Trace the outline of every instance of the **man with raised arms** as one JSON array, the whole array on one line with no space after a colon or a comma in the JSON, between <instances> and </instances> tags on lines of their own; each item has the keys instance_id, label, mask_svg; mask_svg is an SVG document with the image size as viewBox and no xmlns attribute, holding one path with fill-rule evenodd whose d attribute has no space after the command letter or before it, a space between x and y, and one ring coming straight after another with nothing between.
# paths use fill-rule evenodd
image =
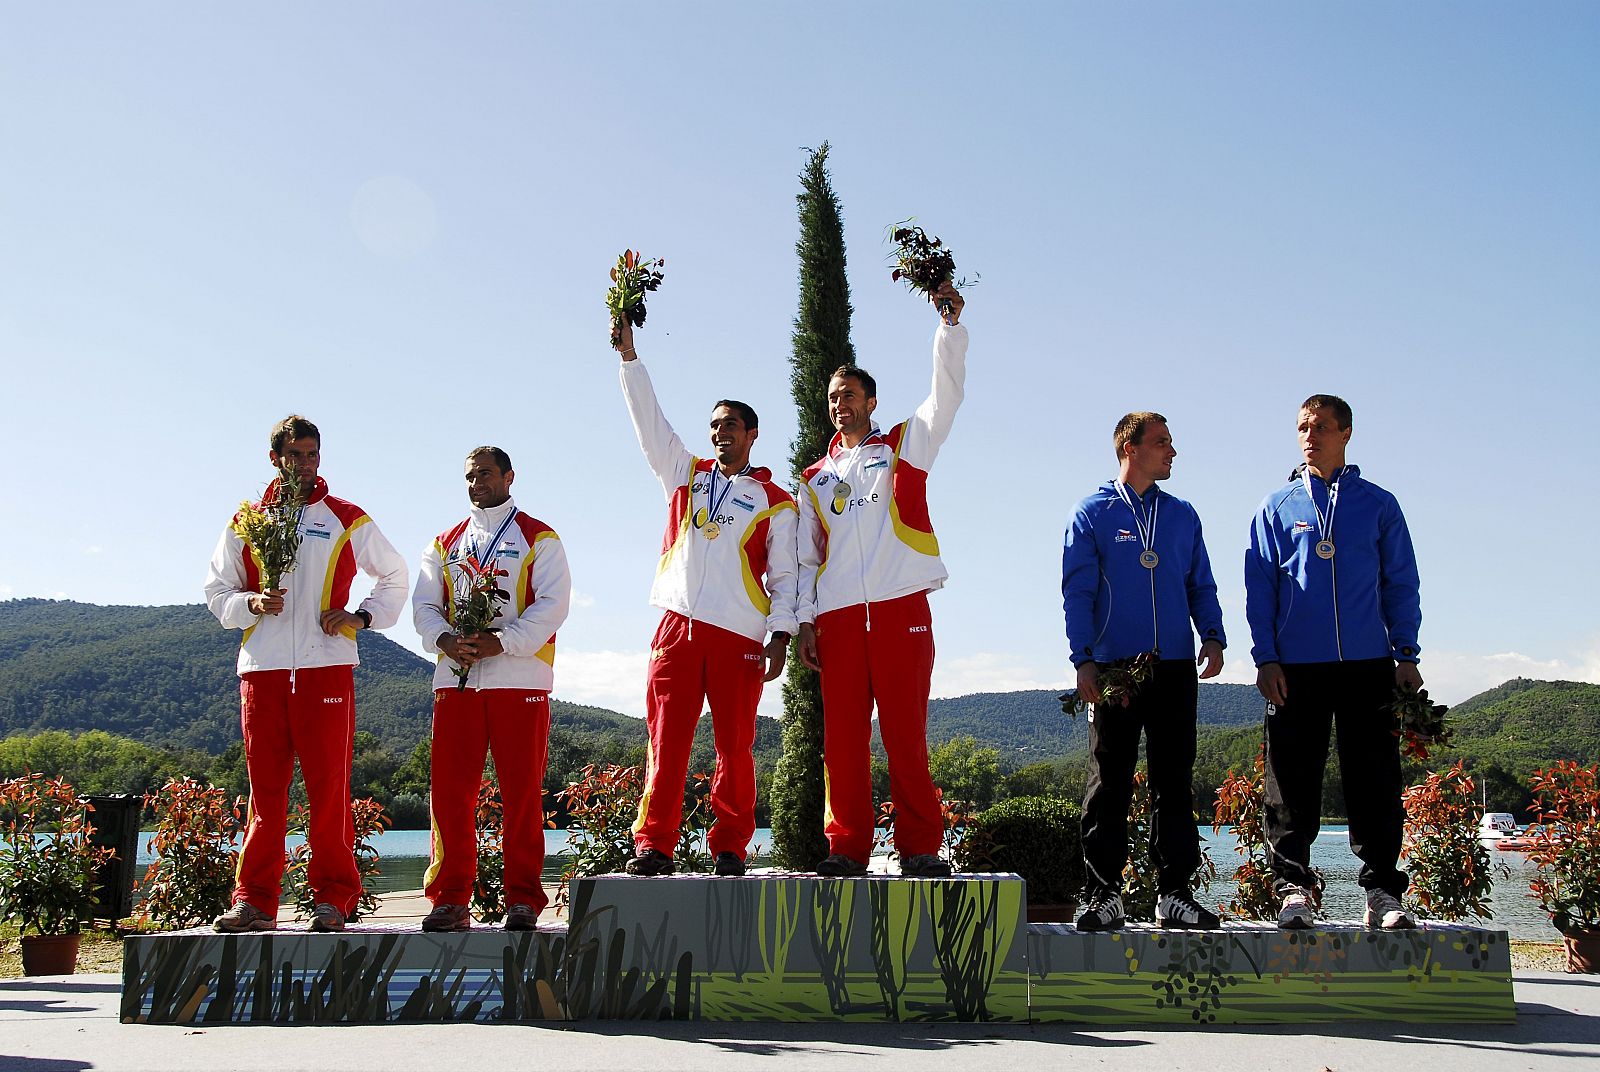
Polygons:
<instances>
[{"instance_id":1,"label":"man with raised arms","mask_svg":"<svg viewBox=\"0 0 1600 1072\"><path fill-rule=\"evenodd\" d=\"M483 446L470 451L463 469L471 513L440 535L424 553L412 600L413 620L425 650L440 656L434 675L430 804L435 835L423 892L433 907L421 924L424 931L468 930L477 863L476 809L486 754L492 752L503 810L505 930L532 930L548 900L541 882L544 854L543 780L547 759L556 632L569 612L571 582L562 541L549 526L520 509L510 495L515 475L509 455L499 447ZM493 623L482 631L464 632L455 625L457 603L467 597L472 573L482 567L506 572L495 584L508 598L497 601Z\"/></svg>"},{"instance_id":2,"label":"man with raised arms","mask_svg":"<svg viewBox=\"0 0 1600 1072\"><path fill-rule=\"evenodd\" d=\"M755 825L756 786L753 753L758 705L764 684L781 674L796 623L795 502L773 479L769 470L752 466L749 455L758 435L758 414L745 403L726 399L715 403L710 420L711 458L697 458L686 448L660 409L646 368L638 358L631 325L623 319L618 342L622 390L641 448L666 497L668 516L650 602L664 611L651 645L646 694L648 741L646 782L634 826L635 856L625 867L630 874L652 876L673 873L690 749L703 704L710 706L717 759L709 795L714 820L708 838L716 875L742 875Z\"/></svg>"},{"instance_id":3,"label":"man with raised arms","mask_svg":"<svg viewBox=\"0 0 1600 1072\"><path fill-rule=\"evenodd\" d=\"M1352 850L1363 862L1357 879L1366 893L1365 925L1392 930L1415 925L1400 902L1409 878L1398 866L1404 820L1401 769L1392 700L1397 688L1413 692L1421 687L1418 638L1421 620L1418 567L1406 522L1394 495L1365 480L1345 454L1353 429L1350 405L1334 395L1317 394L1301 404L1297 427L1302 460L1285 486L1268 495L1255 518L1245 559L1246 605L1260 690L1266 701L1265 838L1280 904L1279 927L1310 928L1318 878L1309 855L1319 829L1322 785L1332 726L1336 733Z\"/></svg>"},{"instance_id":4,"label":"man with raised arms","mask_svg":"<svg viewBox=\"0 0 1600 1072\"><path fill-rule=\"evenodd\" d=\"M926 728L934 649L927 592L943 587L946 577L925 499L927 474L950 431L964 392L967 328L959 323L965 301L953 286L946 284L929 299L944 309L934 338L932 392L909 419L884 432L871 418L877 404L875 379L863 369L847 365L835 371L828 386L828 412L837 431L823 457L804 470L800 507L799 657L821 674L827 790L825 830L831 854L818 865L819 875L863 875L875 836L869 750L874 703L888 761L894 816L894 842L905 876L939 877L951 874L949 864L939 858L944 826L939 794L929 773Z\"/></svg>"},{"instance_id":5,"label":"man with raised arms","mask_svg":"<svg viewBox=\"0 0 1600 1072\"><path fill-rule=\"evenodd\" d=\"M249 814L231 907L212 922L219 933L274 929L283 870L289 788L298 757L308 799L310 860L308 878L315 903L310 925L316 931L341 931L358 906L363 888L355 861L350 782L355 713L352 667L358 662L356 632L395 625L405 604L406 563L360 507L331 495L320 475L320 431L307 419L294 414L275 425L270 435L269 461L296 473L306 502L299 519L300 542L294 569L283 578L286 587L263 592L256 554L231 526L222 533L209 565L205 591L208 608L224 627L244 630L237 662L241 700L241 724L250 789ZM353 613L345 609L357 569L376 579L374 588ZM276 498L276 482L264 501Z\"/></svg>"},{"instance_id":6,"label":"man with raised arms","mask_svg":"<svg viewBox=\"0 0 1600 1072\"><path fill-rule=\"evenodd\" d=\"M1082 839L1088 878L1079 930L1117 930L1126 921L1120 892L1128 851L1127 819L1142 730L1146 744L1151 811L1151 856L1158 873L1157 925L1164 927L1211 929L1220 926L1217 915L1194 900L1190 885L1201 860L1191 787L1196 743L1197 678L1212 678L1222 669L1225 640L1220 607L1198 515L1190 504L1157 488L1157 482L1170 478L1176 451L1164 416L1136 411L1119 419L1112 435L1120 473L1078 504L1065 536L1062 585L1067 633L1080 696L1095 705L1088 717L1090 762L1082 816ZM1147 653L1156 656L1150 678L1122 704L1103 702L1099 666ZM1203 637L1196 656L1194 629Z\"/></svg>"}]
</instances>

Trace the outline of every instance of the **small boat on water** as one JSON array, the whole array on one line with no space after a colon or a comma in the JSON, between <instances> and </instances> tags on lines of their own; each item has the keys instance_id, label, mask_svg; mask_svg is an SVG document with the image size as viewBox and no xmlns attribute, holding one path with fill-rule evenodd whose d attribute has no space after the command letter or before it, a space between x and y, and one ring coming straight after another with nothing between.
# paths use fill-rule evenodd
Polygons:
<instances>
[{"instance_id":1,"label":"small boat on water","mask_svg":"<svg viewBox=\"0 0 1600 1072\"><path fill-rule=\"evenodd\" d=\"M1490 844L1498 851L1526 851L1534 846L1533 839L1527 836L1525 830L1518 827L1514 817L1511 813L1495 812L1486 812L1481 820L1479 830L1479 839Z\"/></svg>"}]
</instances>

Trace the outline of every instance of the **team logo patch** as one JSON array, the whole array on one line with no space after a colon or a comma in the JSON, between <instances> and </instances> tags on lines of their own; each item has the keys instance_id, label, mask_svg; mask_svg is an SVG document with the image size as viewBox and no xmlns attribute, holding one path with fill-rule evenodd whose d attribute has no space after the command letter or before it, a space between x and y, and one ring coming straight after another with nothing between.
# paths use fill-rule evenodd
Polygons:
<instances>
[{"instance_id":1,"label":"team logo patch","mask_svg":"<svg viewBox=\"0 0 1600 1072\"><path fill-rule=\"evenodd\" d=\"M1138 538L1129 530L1119 528L1113 542L1133 542Z\"/></svg>"},{"instance_id":2,"label":"team logo patch","mask_svg":"<svg viewBox=\"0 0 1600 1072\"><path fill-rule=\"evenodd\" d=\"M737 506L749 512L754 512L756 508L754 503L746 501L742 498L737 498L733 500L733 505Z\"/></svg>"},{"instance_id":3,"label":"team logo patch","mask_svg":"<svg viewBox=\"0 0 1600 1072\"><path fill-rule=\"evenodd\" d=\"M1296 520L1293 527L1293 532L1297 534L1310 531L1312 527L1309 521L1303 520Z\"/></svg>"},{"instance_id":4,"label":"team logo patch","mask_svg":"<svg viewBox=\"0 0 1600 1072\"><path fill-rule=\"evenodd\" d=\"M886 459L878 459L867 463L863 467L864 470L869 470L877 468L887 467L889 463Z\"/></svg>"},{"instance_id":5,"label":"team logo patch","mask_svg":"<svg viewBox=\"0 0 1600 1072\"><path fill-rule=\"evenodd\" d=\"M314 528L302 529L303 535L315 537L326 540L331 539L332 534L325 530Z\"/></svg>"},{"instance_id":6,"label":"team logo patch","mask_svg":"<svg viewBox=\"0 0 1600 1072\"><path fill-rule=\"evenodd\" d=\"M825 487L831 478L831 473L823 472L817 478L816 486L820 488Z\"/></svg>"}]
</instances>

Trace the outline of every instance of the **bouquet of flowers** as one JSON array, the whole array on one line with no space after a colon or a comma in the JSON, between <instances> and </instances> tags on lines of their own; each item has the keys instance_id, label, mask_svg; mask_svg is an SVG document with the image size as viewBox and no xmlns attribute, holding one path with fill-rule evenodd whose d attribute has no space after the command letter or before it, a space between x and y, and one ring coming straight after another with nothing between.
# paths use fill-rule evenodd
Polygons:
<instances>
[{"instance_id":1,"label":"bouquet of flowers","mask_svg":"<svg viewBox=\"0 0 1600 1072\"><path fill-rule=\"evenodd\" d=\"M242 502L230 527L250 548L259 569L263 593L279 588L283 577L294 569L301 540L299 520L307 499L293 466L279 466L279 472L259 507L247 501Z\"/></svg>"},{"instance_id":2,"label":"bouquet of flowers","mask_svg":"<svg viewBox=\"0 0 1600 1072\"><path fill-rule=\"evenodd\" d=\"M455 566L463 582L457 585L451 625L459 636L471 636L488 630L495 619L499 601L509 601L510 595L498 587L497 578L508 576L508 571L497 568L492 558L488 563L480 563L476 555L470 555ZM470 667L457 665L453 671L458 680L458 692L466 688Z\"/></svg>"},{"instance_id":3,"label":"bouquet of flowers","mask_svg":"<svg viewBox=\"0 0 1600 1072\"><path fill-rule=\"evenodd\" d=\"M612 316L611 342L614 346L619 342L622 323L626 321L637 327L643 326L646 318L645 298L647 293L657 290L663 279L664 259L642 260L642 254L626 249L610 272L612 287L607 291L606 302Z\"/></svg>"},{"instance_id":4,"label":"bouquet of flowers","mask_svg":"<svg viewBox=\"0 0 1600 1072\"><path fill-rule=\"evenodd\" d=\"M952 255L939 238L930 237L909 219L891 228L890 238L896 245L893 255L896 266L892 273L892 281L904 281L910 290L932 296L944 283L953 282L958 289L976 282L978 278L955 280L955 263ZM941 312L947 312L946 303L941 303Z\"/></svg>"},{"instance_id":5,"label":"bouquet of flowers","mask_svg":"<svg viewBox=\"0 0 1600 1072\"><path fill-rule=\"evenodd\" d=\"M1101 668L1099 678L1102 705L1124 706L1137 695L1138 690L1152 677L1159 653L1156 649L1128 658L1114 661ZM1074 717L1091 705L1082 697L1077 689L1072 689L1058 697L1064 714Z\"/></svg>"},{"instance_id":6,"label":"bouquet of flowers","mask_svg":"<svg viewBox=\"0 0 1600 1072\"><path fill-rule=\"evenodd\" d=\"M1396 718L1394 734L1402 739L1402 752L1406 757L1424 760L1429 756L1428 746L1444 746L1449 744L1451 732L1446 723L1447 706L1430 702L1426 688L1413 693L1397 686L1390 707Z\"/></svg>"}]
</instances>

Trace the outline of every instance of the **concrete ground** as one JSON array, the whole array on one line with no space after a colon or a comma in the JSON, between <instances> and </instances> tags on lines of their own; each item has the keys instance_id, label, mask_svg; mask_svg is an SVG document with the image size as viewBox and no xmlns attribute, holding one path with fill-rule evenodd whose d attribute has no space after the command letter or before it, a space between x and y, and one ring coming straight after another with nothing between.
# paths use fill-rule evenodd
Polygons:
<instances>
[{"instance_id":1,"label":"concrete ground","mask_svg":"<svg viewBox=\"0 0 1600 1072\"><path fill-rule=\"evenodd\" d=\"M1600 977L1518 971L1515 986L1519 1014L1515 1025L1409 1025L1396 1023L1183 1029L971 1025L590 1023L554 1026L477 1024L196 1027L123 1025L117 1021L120 977L104 974L0 981L0 1071L53 1072L145 1070L214 1072L237 1069L331 1072L521 1068L660 1072L664 1069L846 1069L869 1057L877 1070L968 1071L984 1066L1030 1070L1064 1067L1153 1072L1172 1070L1403 1072L1586 1068L1600 1056Z\"/></svg>"}]
</instances>

